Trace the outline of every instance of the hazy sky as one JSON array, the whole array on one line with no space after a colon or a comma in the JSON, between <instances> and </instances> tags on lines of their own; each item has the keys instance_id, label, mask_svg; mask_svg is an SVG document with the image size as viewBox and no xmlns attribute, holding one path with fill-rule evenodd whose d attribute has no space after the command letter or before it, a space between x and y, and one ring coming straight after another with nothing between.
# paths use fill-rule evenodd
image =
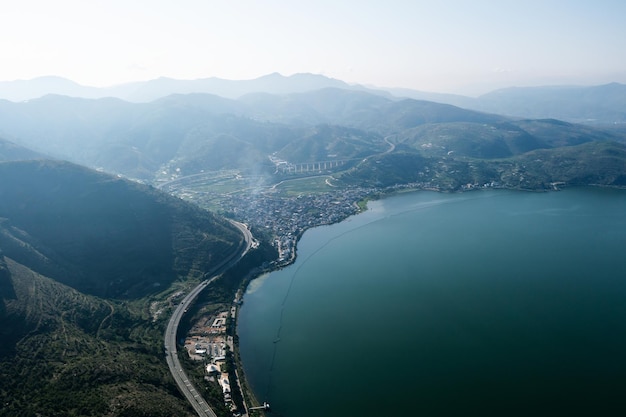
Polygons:
<instances>
[{"instance_id":1,"label":"hazy sky","mask_svg":"<svg viewBox=\"0 0 626 417\"><path fill-rule=\"evenodd\" d=\"M626 0L558 0L406 0L307 0L0 0L0 81L27 79L45 75L58 75L86 85L105 86L166 76L181 79L216 77L231 79L249 79L274 72L286 75L302 72L318 73L353 83L434 91L476 94L500 87L518 85L626 83Z\"/></svg>"}]
</instances>

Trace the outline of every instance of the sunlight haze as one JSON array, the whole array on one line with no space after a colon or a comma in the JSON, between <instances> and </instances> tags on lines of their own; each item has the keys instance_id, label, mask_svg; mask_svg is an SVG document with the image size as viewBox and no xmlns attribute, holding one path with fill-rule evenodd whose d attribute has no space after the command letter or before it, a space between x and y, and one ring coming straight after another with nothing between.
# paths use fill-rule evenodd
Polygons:
<instances>
[{"instance_id":1,"label":"sunlight haze","mask_svg":"<svg viewBox=\"0 0 626 417\"><path fill-rule=\"evenodd\" d=\"M25 0L18 2L4 2L0 16L1 82L50 75L65 77L81 84L100 87L164 77L187 79L215 77L230 79L250 79L276 72L286 75L297 73L316 73L358 84L476 95L501 87L558 84L590 85L626 81L626 55L624 51L626 3L619 1L472 1L450 0L438 2L414 1L333 1L295 2L280 0L263 1L157 0L56 1Z\"/></svg>"}]
</instances>

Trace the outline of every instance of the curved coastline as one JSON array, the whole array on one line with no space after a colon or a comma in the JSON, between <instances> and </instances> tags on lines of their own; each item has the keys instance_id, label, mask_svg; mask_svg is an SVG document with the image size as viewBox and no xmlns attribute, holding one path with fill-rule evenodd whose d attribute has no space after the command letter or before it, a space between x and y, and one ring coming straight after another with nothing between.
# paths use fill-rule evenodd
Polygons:
<instances>
[{"instance_id":1,"label":"curved coastline","mask_svg":"<svg viewBox=\"0 0 626 417\"><path fill-rule=\"evenodd\" d=\"M277 268L273 268L270 270L263 271L263 273L276 271L277 270L282 269L294 263L297 258L295 254L294 256L288 264L281 265ZM384 198L391 197L397 193L389 193L379 197ZM246 379L246 383L251 393L259 395L259 393L252 391L250 385ZM300 244L301 239L305 231L298 237L298 244ZM246 284L246 289L248 288L249 284L250 283ZM299 251L294 251L294 254L298 252ZM260 272L257 276L261 276ZM413 191L420 191L418 190L410 190ZM239 329L237 329L238 333L239 335ZM589 188L595 188L594 186ZM352 215L347 217L353 217ZM519 191L518 189L514 191ZM363 212L358 213L362 214ZM345 221L346 219L341 220ZM309 230L311 229L307 229L307 231ZM512 191L514 190L509 190ZM243 363L242 366L243 368Z\"/></svg>"},{"instance_id":2,"label":"curved coastline","mask_svg":"<svg viewBox=\"0 0 626 417\"><path fill-rule=\"evenodd\" d=\"M295 247L290 258L280 263L274 264L265 268L256 268L248 273L242 281L241 288L241 295L239 298L243 304L244 295L247 291L250 284L253 280L260 277L265 274L269 274L288 267L295 263L298 258L298 246L303 236L307 231L318 228L321 226L329 226L346 221L350 218L358 216L369 210L369 202L387 199L398 195L414 193L420 191L434 192L444 194L450 194L450 192L442 191L437 189L411 188L401 188L399 189L387 190L383 191L379 190L370 194L363 199L353 203L357 212L332 223L315 226L303 229L297 235L295 241ZM235 335L236 365L241 388L245 400L244 404L249 407L263 405L258 397L258 393L253 390L246 376L244 368L244 364L239 352L239 336L237 323L239 319L239 313L234 327ZM502 187L496 189L506 191L539 191L542 193L553 191L557 191L560 189L546 190L526 190L506 188ZM470 191L484 191L481 189L474 189L472 190L460 190L451 194L464 194ZM616 188L614 187L595 187L591 186L590 188ZM280 340L280 333L275 338ZM486 189L488 190L496 191L493 189Z\"/></svg>"},{"instance_id":3,"label":"curved coastline","mask_svg":"<svg viewBox=\"0 0 626 417\"><path fill-rule=\"evenodd\" d=\"M324 224L306 228L300 231L295 237L295 245L290 257L282 262L272 264L268 268L257 269L253 272L249 273L242 281L242 290L240 299L242 304L245 302L245 295L248 290L249 285L256 279L268 274L287 268L296 263L298 259L298 246L302 238L307 231L344 222L351 218L361 215L369 210L369 203L386 199L399 195L414 193L422 191L426 192L435 193L450 194L450 192L438 189L426 188L408 188L397 188L383 191L379 190L374 191L363 199L353 202L357 212L330 224ZM245 391L244 398L248 397L248 405L256 406L260 406L265 399L259 401L258 393L253 390L246 376L244 368L245 366L240 354L239 347L239 329L238 325L239 317L238 313L235 327L235 331L237 343L235 344L236 352L236 362L238 371ZM471 191L483 191L480 189L474 189L472 190L460 190L455 193L467 193ZM277 335L275 340L280 340L280 334ZM551 190L534 190L544 192ZM509 190L503 187L498 189L505 190ZM529 191L518 189L514 191Z\"/></svg>"},{"instance_id":4,"label":"curved coastline","mask_svg":"<svg viewBox=\"0 0 626 417\"><path fill-rule=\"evenodd\" d=\"M281 270L290 266L295 263L298 257L298 252L297 248L301 239L306 232L315 228L329 225L319 225L301 230L296 236L294 249L290 257L286 260L280 263L274 264L270 267L259 269L249 273L242 281L241 292L239 299L242 305L245 301L245 295L252 281L261 277L264 275ZM259 401L258 394L252 388L245 373L244 364L240 354L239 341L239 328L238 324L240 315L238 313L235 325L235 352L235 361L244 399L245 406L254 407L261 406L265 401ZM336 224L345 221L351 217L357 216L368 210L367 202L380 198L375 198L371 195L361 201L353 202L358 211L356 213L330 224ZM252 413L258 412L263 414L263 410L256 410ZM278 335L276 342L280 340ZM414 192L420 190L410 190ZM393 194L387 194L388 197Z\"/></svg>"},{"instance_id":5,"label":"curved coastline","mask_svg":"<svg viewBox=\"0 0 626 417\"><path fill-rule=\"evenodd\" d=\"M303 229L296 236L294 249L290 257L286 260L282 262L273 264L269 267L257 270L248 274L242 282L242 290L240 300L242 305L245 301L245 295L251 283L264 275L273 273L289 267L298 261L298 245L306 232L311 230L344 222L349 219L363 214L369 210L369 202L383 200L398 195L418 192L422 191L448 194L448 192L437 189L425 188L400 188L391 190L373 192L365 198L354 202L357 212L330 224L323 224ZM254 391L249 382L244 369L245 366L240 354L239 341L239 328L238 324L240 315L238 313L235 325L236 345L236 364L242 386L244 398L244 403L253 407L262 405L265 400L259 401L258 393ZM276 337L275 341L280 341L280 331ZM457 193L465 193L471 190L464 190ZM479 188L471 191L481 191ZM274 350L276 347L274 343Z\"/></svg>"},{"instance_id":6,"label":"curved coastline","mask_svg":"<svg viewBox=\"0 0 626 417\"><path fill-rule=\"evenodd\" d=\"M435 192L441 193L443 191L419 188L403 188L384 192L378 191L371 194L365 198L354 202L357 212L330 224L324 224L306 228L300 231L296 236L294 249L290 258L282 262L273 264L269 267L257 270L247 276L242 283L241 303L245 303L245 295L251 283L255 280L265 275L285 269L295 264L298 259L298 246L305 233L312 230L337 224L344 222L351 218L361 215L369 210L369 202L390 198L396 195L411 193L420 191ZM252 406L261 406L266 399L259 400L259 393L254 391L247 378L244 368L244 362L241 358L239 346L239 328L238 324L240 315L238 313L235 331L237 343L235 344L236 350L237 366L245 391L244 395ZM274 340L274 350L278 341L280 341L280 331Z\"/></svg>"}]
</instances>

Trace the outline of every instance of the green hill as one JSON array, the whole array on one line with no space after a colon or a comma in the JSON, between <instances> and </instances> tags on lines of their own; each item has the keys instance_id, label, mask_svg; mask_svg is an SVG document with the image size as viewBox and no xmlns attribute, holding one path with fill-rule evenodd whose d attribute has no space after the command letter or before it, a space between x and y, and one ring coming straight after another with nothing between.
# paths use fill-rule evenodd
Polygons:
<instances>
[{"instance_id":1,"label":"green hill","mask_svg":"<svg viewBox=\"0 0 626 417\"><path fill-rule=\"evenodd\" d=\"M164 322L150 309L155 300L162 300L189 280L197 282L210 270L238 251L244 242L240 232L229 223L205 211L147 186L87 169L67 162L39 160L0 163L0 328L0 416L151 416L194 415L171 379L162 351Z\"/></svg>"},{"instance_id":2,"label":"green hill","mask_svg":"<svg viewBox=\"0 0 626 417\"><path fill-rule=\"evenodd\" d=\"M291 161L304 162L326 161L336 159L348 159L361 158L384 151L388 146L379 135L365 132L361 130L332 125L320 125L304 129L300 138L289 143L277 152L277 156Z\"/></svg>"},{"instance_id":3,"label":"green hill","mask_svg":"<svg viewBox=\"0 0 626 417\"><path fill-rule=\"evenodd\" d=\"M560 183L572 186L597 185L604 186L626 187L626 145L612 142L594 141L575 146L552 149L546 149L536 150L513 158L509 161L499 161L495 164L500 174L501 181L514 187L530 189L551 189L553 183Z\"/></svg>"},{"instance_id":4,"label":"green hill","mask_svg":"<svg viewBox=\"0 0 626 417\"><path fill-rule=\"evenodd\" d=\"M137 298L159 291L177 280L209 270L238 248L242 238L237 230L224 220L198 208L146 186L86 169L66 162L40 161L0 163L0 244L5 254L45 275L86 293L109 298Z\"/></svg>"},{"instance_id":5,"label":"green hill","mask_svg":"<svg viewBox=\"0 0 626 417\"><path fill-rule=\"evenodd\" d=\"M443 191L457 191L474 188L493 187L532 190L551 190L565 185L570 186L598 185L603 186L626 187L626 145L609 141L592 141L578 145L546 149L538 149L505 158L479 158L450 155L434 155L428 150L423 152L402 145L397 147L395 152L371 158L344 173L339 179L345 184L375 187L390 187L411 184L418 187L437 189Z\"/></svg>"},{"instance_id":6,"label":"green hill","mask_svg":"<svg viewBox=\"0 0 626 417\"><path fill-rule=\"evenodd\" d=\"M180 396L161 355L162 330L159 325L151 324L139 309L117 302L86 295L37 273L6 256L0 255L0 334L2 341L0 348L0 416L163 416L194 416Z\"/></svg>"},{"instance_id":7,"label":"green hill","mask_svg":"<svg viewBox=\"0 0 626 417\"><path fill-rule=\"evenodd\" d=\"M549 149L576 145L593 141L623 141L623 136L594 128L553 120L510 120L494 123L480 123L460 122L428 124L406 130L396 135L391 139L396 143L408 146L429 156L460 156L485 159L502 158L514 156L537 149Z\"/></svg>"}]
</instances>

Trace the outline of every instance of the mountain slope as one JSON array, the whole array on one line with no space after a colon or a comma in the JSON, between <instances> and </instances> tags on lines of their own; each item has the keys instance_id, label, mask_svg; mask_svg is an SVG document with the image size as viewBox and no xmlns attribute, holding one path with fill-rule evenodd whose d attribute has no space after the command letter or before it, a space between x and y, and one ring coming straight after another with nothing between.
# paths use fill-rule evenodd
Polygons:
<instances>
[{"instance_id":1,"label":"mountain slope","mask_svg":"<svg viewBox=\"0 0 626 417\"><path fill-rule=\"evenodd\" d=\"M165 310L172 300L165 298L190 280L196 282L239 250L244 243L241 233L228 222L196 207L146 186L94 171L63 161L36 160L0 163L0 362L0 416L190 416L194 414L178 390L167 369L162 350L164 323L151 309L156 299Z\"/></svg>"},{"instance_id":2,"label":"mountain slope","mask_svg":"<svg viewBox=\"0 0 626 417\"><path fill-rule=\"evenodd\" d=\"M596 124L626 123L626 85L617 83L595 86L559 86L512 88L499 90L480 96L472 107L479 110L514 116L529 118L553 118L572 122Z\"/></svg>"},{"instance_id":3,"label":"mountain slope","mask_svg":"<svg viewBox=\"0 0 626 417\"><path fill-rule=\"evenodd\" d=\"M242 239L237 230L228 223L198 208L145 186L85 169L65 162L38 161L0 163L0 246L7 255L41 273L86 293L105 297L124 298L137 298L169 286L173 281L193 275L197 276L210 269L236 250Z\"/></svg>"},{"instance_id":4,"label":"mountain slope","mask_svg":"<svg viewBox=\"0 0 626 417\"><path fill-rule=\"evenodd\" d=\"M495 123L475 123L461 122L428 124L404 131L392 138L394 142L408 146L429 156L461 156L487 159L511 157L537 149L547 149L578 145L586 142L611 140L616 142L624 140L623 136L585 126L568 123L555 120L509 120Z\"/></svg>"},{"instance_id":5,"label":"mountain slope","mask_svg":"<svg viewBox=\"0 0 626 417\"><path fill-rule=\"evenodd\" d=\"M4 139L0 138L0 161L30 160L33 159L42 159L46 157L44 155L26 148Z\"/></svg>"},{"instance_id":6,"label":"mountain slope","mask_svg":"<svg viewBox=\"0 0 626 417\"><path fill-rule=\"evenodd\" d=\"M338 180L345 184L376 187L395 187L409 184L413 187L433 189L443 191L457 191L487 187L532 190L552 190L564 186L585 186L592 185L626 188L626 145L609 141L591 141L578 145L547 149L541 148L505 158L473 158L465 156L434 154L399 145L394 152L369 158L341 175Z\"/></svg>"},{"instance_id":7,"label":"mountain slope","mask_svg":"<svg viewBox=\"0 0 626 417\"><path fill-rule=\"evenodd\" d=\"M137 311L130 309L126 305L86 295L35 272L0 252L0 358L0 402L0 416L140 416L144 415L168 417L173 415L194 416L185 401L180 398L176 387L168 372L160 353L162 330L158 325L151 324Z\"/></svg>"},{"instance_id":8,"label":"mountain slope","mask_svg":"<svg viewBox=\"0 0 626 417\"><path fill-rule=\"evenodd\" d=\"M420 100L409 99L395 100L366 92L332 88L326 88L311 92L282 95L254 94L242 97L239 101L248 105L253 117L269 121L299 125L307 125L323 123L342 125L387 134L424 124L454 121L492 122L506 119L499 116L464 109L450 105Z\"/></svg>"}]
</instances>

